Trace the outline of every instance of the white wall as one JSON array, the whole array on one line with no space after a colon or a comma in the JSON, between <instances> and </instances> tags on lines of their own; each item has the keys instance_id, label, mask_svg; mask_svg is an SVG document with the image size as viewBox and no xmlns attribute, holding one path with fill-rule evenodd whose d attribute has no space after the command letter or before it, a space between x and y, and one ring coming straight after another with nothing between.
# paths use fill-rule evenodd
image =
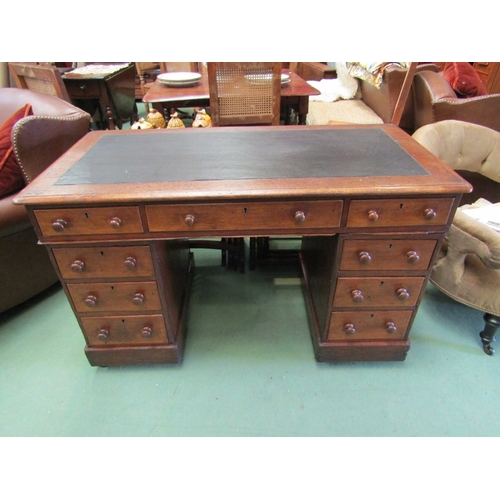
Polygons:
<instances>
[{"instance_id":1,"label":"white wall","mask_svg":"<svg viewBox=\"0 0 500 500\"><path fill-rule=\"evenodd\" d=\"M9 75L8 64L7 62L0 62L0 88L9 87L10 85Z\"/></svg>"}]
</instances>

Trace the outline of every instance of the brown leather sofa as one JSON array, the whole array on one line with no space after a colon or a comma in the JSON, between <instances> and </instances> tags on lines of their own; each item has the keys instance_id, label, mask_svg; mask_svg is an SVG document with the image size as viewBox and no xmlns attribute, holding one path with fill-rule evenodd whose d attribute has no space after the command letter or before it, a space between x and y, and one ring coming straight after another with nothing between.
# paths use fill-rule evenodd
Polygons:
<instances>
[{"instance_id":1,"label":"brown leather sofa","mask_svg":"<svg viewBox=\"0 0 500 500\"><path fill-rule=\"evenodd\" d=\"M401 92L407 71L407 69L395 66L388 66L384 73L380 89L378 89L365 81L361 80L360 84L362 101L376 113L382 119L384 123L390 123L392 119L398 98ZM413 89L413 85L406 102L399 126L410 134L415 130L414 125L414 104L412 95ZM421 72L437 73L438 67L432 64L418 64L415 75Z\"/></svg>"},{"instance_id":2,"label":"brown leather sofa","mask_svg":"<svg viewBox=\"0 0 500 500\"><path fill-rule=\"evenodd\" d=\"M331 103L310 102L308 118L308 123L316 125L326 124L330 122L368 123L391 123L397 102L402 89L407 69L393 65L385 69L380 87L380 89L363 80L359 80L360 84L359 89L360 99L342 100ZM406 102L399 126L410 134L414 132L414 103L412 93L412 88ZM417 66L416 72L437 72L439 68L435 65L422 63ZM316 78L320 79L321 74L317 73Z\"/></svg>"},{"instance_id":3,"label":"brown leather sofa","mask_svg":"<svg viewBox=\"0 0 500 500\"><path fill-rule=\"evenodd\" d=\"M425 125L446 120L458 120L476 124L500 131L500 94L493 94L476 97L458 97L454 90L441 73L423 71L415 74L413 83L414 101L415 131Z\"/></svg>"},{"instance_id":4,"label":"brown leather sofa","mask_svg":"<svg viewBox=\"0 0 500 500\"><path fill-rule=\"evenodd\" d=\"M9 88L0 88L0 124L2 124L20 108L29 103L32 107L33 116L28 116L18 121L12 131L12 142L17 160L22 169L25 182L30 182L89 131L90 115L70 104L58 98L25 89ZM25 301L41 292L56 282L57 278L45 248L37 244L37 239L24 206L14 205L13 200L18 193L13 192L0 199L0 313L9 309Z\"/></svg>"}]
</instances>

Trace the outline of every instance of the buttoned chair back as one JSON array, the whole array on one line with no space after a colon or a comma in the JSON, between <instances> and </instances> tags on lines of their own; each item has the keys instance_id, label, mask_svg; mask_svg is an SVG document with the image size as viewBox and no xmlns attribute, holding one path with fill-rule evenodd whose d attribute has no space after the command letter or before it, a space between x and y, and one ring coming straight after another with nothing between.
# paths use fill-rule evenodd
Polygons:
<instances>
[{"instance_id":1,"label":"buttoned chair back","mask_svg":"<svg viewBox=\"0 0 500 500\"><path fill-rule=\"evenodd\" d=\"M214 126L243 125L279 125L280 116L281 72L282 62L234 62L230 63L216 62L208 62L207 66L209 86L211 119Z\"/></svg>"},{"instance_id":2,"label":"buttoned chair back","mask_svg":"<svg viewBox=\"0 0 500 500\"><path fill-rule=\"evenodd\" d=\"M494 350L490 344L495 338L495 333L500 324L500 233L489 224L484 223L463 211L476 205L466 204L458 209L431 273L430 280L437 288L458 302L484 312L485 327L480 335L484 351L488 354L493 354ZM475 199L497 196L489 202L500 202L500 133L489 128L466 122L451 120L445 120L422 127L413 134L413 138L459 173L465 172L474 174L478 178L482 178L482 183L476 183L473 179L467 178L473 185ZM483 188L489 184L488 189Z\"/></svg>"}]
</instances>

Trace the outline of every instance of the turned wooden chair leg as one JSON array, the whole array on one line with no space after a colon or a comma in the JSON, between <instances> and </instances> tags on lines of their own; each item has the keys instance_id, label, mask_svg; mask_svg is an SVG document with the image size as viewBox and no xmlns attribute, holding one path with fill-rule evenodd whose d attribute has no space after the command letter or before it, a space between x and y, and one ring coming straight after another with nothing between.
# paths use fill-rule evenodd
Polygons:
<instances>
[{"instance_id":1,"label":"turned wooden chair leg","mask_svg":"<svg viewBox=\"0 0 500 500\"><path fill-rule=\"evenodd\" d=\"M495 349L492 348L490 344L496 340L495 334L497 330L500 326L500 317L487 313L484 316L485 325L484 329L480 334L481 341L483 345L483 349L486 354L491 355L495 354Z\"/></svg>"},{"instance_id":2,"label":"turned wooden chair leg","mask_svg":"<svg viewBox=\"0 0 500 500\"><path fill-rule=\"evenodd\" d=\"M257 238L255 237L250 237L249 261L249 268L250 270L254 270L256 269L257 249Z\"/></svg>"},{"instance_id":3,"label":"turned wooden chair leg","mask_svg":"<svg viewBox=\"0 0 500 500\"><path fill-rule=\"evenodd\" d=\"M228 252L228 268L245 274L245 253L244 238L229 238L228 241L230 248Z\"/></svg>"}]
</instances>

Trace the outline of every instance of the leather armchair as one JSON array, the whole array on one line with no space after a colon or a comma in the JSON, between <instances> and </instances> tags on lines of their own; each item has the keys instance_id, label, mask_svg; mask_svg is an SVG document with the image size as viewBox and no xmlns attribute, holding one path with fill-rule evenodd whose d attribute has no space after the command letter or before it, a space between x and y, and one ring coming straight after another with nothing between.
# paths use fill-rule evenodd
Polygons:
<instances>
[{"instance_id":1,"label":"leather armchair","mask_svg":"<svg viewBox=\"0 0 500 500\"><path fill-rule=\"evenodd\" d=\"M430 281L440 290L458 302L484 312L485 327L480 335L484 351L488 354L495 353L490 345L500 324L500 233L462 211L472 205L466 205L458 208L449 232L446 237L432 271ZM499 192L500 172L500 133L489 128L466 122L451 120L430 124L419 129L413 134L413 138L459 173L471 172L492 184L488 192ZM486 197L480 186L473 184L475 199ZM497 200L487 200L493 202Z\"/></svg>"},{"instance_id":2,"label":"leather armchair","mask_svg":"<svg viewBox=\"0 0 500 500\"><path fill-rule=\"evenodd\" d=\"M415 75L413 84L414 92L414 104L415 130L425 125L445 120L460 120L484 126L500 132L500 94L493 94L477 97L459 98L451 86L446 80L441 73L423 71Z\"/></svg>"},{"instance_id":3,"label":"leather armchair","mask_svg":"<svg viewBox=\"0 0 500 500\"><path fill-rule=\"evenodd\" d=\"M58 98L30 90L13 88L0 88L0 123L4 122L19 109L28 103L32 105L33 116L26 117L18 121L12 130L12 142L17 160L21 167L26 184L30 182L89 131L90 115L70 104ZM12 202L18 193L14 192L0 199L0 283L0 313L25 301L46 289L58 280L45 248L37 244L37 238L24 206L16 205Z\"/></svg>"}]
</instances>

